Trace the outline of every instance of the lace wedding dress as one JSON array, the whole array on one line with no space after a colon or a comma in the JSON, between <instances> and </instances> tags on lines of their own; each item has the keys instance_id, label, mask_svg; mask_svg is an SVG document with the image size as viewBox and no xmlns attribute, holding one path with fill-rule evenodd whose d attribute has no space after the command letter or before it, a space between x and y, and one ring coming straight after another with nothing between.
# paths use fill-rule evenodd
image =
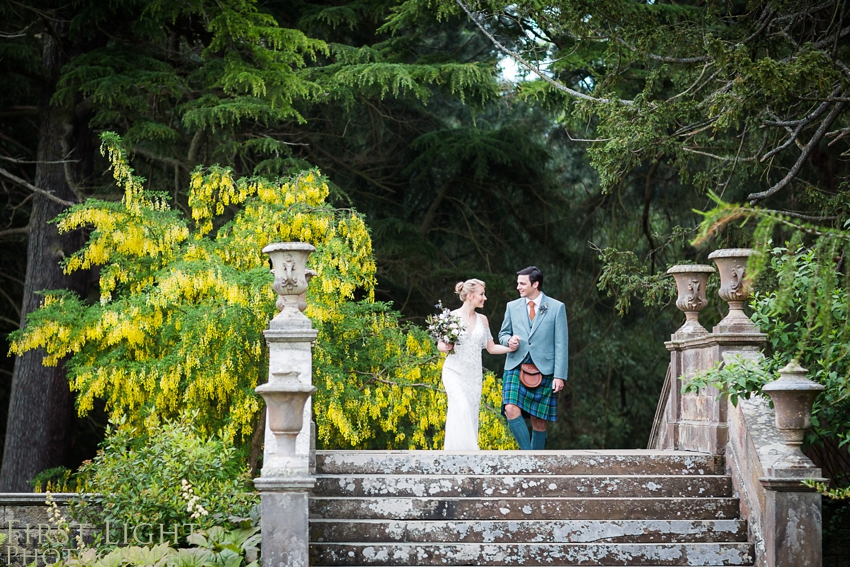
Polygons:
<instances>
[{"instance_id":1,"label":"lace wedding dress","mask_svg":"<svg viewBox=\"0 0 850 567\"><path fill-rule=\"evenodd\" d=\"M482 316L476 313L476 322L471 332L467 330L462 331L452 353L446 356L442 372L442 381L448 397L448 405L445 429L445 450L460 451L474 451L479 449L478 442L479 411L482 388L482 379L483 371L481 350L485 348L492 337L489 329L484 325Z\"/></svg>"}]
</instances>

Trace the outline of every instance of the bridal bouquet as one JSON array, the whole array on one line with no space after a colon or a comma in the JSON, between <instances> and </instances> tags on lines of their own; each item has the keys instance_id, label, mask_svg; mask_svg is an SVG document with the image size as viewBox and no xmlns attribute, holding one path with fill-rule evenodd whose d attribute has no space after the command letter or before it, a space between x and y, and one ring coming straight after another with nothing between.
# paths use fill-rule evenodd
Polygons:
<instances>
[{"instance_id":1,"label":"bridal bouquet","mask_svg":"<svg viewBox=\"0 0 850 567\"><path fill-rule=\"evenodd\" d=\"M426 319L429 334L436 340L442 340L444 343L452 345L458 341L461 330L463 326L461 320L457 315L453 315L448 308L444 308L440 300L435 306L440 311L435 315L429 315Z\"/></svg>"}]
</instances>

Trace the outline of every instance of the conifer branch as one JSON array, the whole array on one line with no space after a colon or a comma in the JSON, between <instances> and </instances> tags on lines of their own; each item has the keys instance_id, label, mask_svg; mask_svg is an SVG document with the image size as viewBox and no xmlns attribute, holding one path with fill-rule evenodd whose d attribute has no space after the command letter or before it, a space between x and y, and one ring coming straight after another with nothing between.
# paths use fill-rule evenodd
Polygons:
<instances>
[{"instance_id":1,"label":"conifer branch","mask_svg":"<svg viewBox=\"0 0 850 567\"><path fill-rule=\"evenodd\" d=\"M35 186L21 178L2 168L0 168L0 175L4 176L19 185L35 193L43 196L55 202L67 207L75 206L75 203L59 198L52 193Z\"/></svg>"},{"instance_id":2,"label":"conifer branch","mask_svg":"<svg viewBox=\"0 0 850 567\"><path fill-rule=\"evenodd\" d=\"M805 127L812 123L816 119L829 107L830 102L824 102L808 115L798 120L782 122L764 122L767 124L788 127L798 125L790 134L789 138L785 142L766 153L760 160L763 162L787 148L796 141L799 135ZM833 94L837 94L841 90L837 89Z\"/></svg>"},{"instance_id":3,"label":"conifer branch","mask_svg":"<svg viewBox=\"0 0 850 567\"><path fill-rule=\"evenodd\" d=\"M47 160L23 160L6 156L0 156L0 160L8 161L13 163L20 164L54 164L75 163L80 160L55 160L51 161Z\"/></svg>"},{"instance_id":4,"label":"conifer branch","mask_svg":"<svg viewBox=\"0 0 850 567\"><path fill-rule=\"evenodd\" d=\"M710 56L678 57L663 56L651 53L646 53L645 56L650 59L668 63L677 63L686 64L704 62L709 62L714 59ZM636 53L639 52L637 48L631 45L622 38L617 37L616 40L630 50Z\"/></svg>"},{"instance_id":5,"label":"conifer branch","mask_svg":"<svg viewBox=\"0 0 850 567\"><path fill-rule=\"evenodd\" d=\"M187 165L176 159L156 155L142 147L143 146L136 145L133 150L134 154L140 155L150 160L162 162L173 167L181 169L187 173L191 173L191 169Z\"/></svg>"},{"instance_id":6,"label":"conifer branch","mask_svg":"<svg viewBox=\"0 0 850 567\"><path fill-rule=\"evenodd\" d=\"M526 60L518 53L507 48L488 31L485 28L461 0L455 0L456 2L485 36L488 37L491 41L499 50L513 58L523 66L536 74L543 80L555 88L573 97L591 102L603 104L613 102L617 102L624 105L634 105L632 100L599 98L595 97L573 90L557 81L548 77L540 68Z\"/></svg>"},{"instance_id":7,"label":"conifer branch","mask_svg":"<svg viewBox=\"0 0 850 567\"><path fill-rule=\"evenodd\" d=\"M29 233L29 227L19 227L10 229L0 230L0 238L4 238L3 237Z\"/></svg>"},{"instance_id":8,"label":"conifer branch","mask_svg":"<svg viewBox=\"0 0 850 567\"><path fill-rule=\"evenodd\" d=\"M786 186L794 179L813 150L824 136L834 120L836 119L843 109L845 103L841 102L835 104L829 115L825 118L818 129L803 149L797 161L785 177L772 187L765 191L751 194L746 198L751 203L771 196Z\"/></svg>"}]
</instances>

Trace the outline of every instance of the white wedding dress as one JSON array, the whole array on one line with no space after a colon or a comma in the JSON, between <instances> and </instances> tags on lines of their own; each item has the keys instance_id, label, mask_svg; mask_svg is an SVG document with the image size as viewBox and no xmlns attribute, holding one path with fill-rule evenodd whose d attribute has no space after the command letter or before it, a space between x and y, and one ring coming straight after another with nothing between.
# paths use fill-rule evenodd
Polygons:
<instances>
[{"instance_id":1,"label":"white wedding dress","mask_svg":"<svg viewBox=\"0 0 850 567\"><path fill-rule=\"evenodd\" d=\"M476 312L476 324L470 333L466 330L461 332L458 341L454 346L454 352L447 355L442 369L442 381L448 397L448 405L445 429L445 440L444 449L452 451L478 451L479 410L482 390L482 378L483 372L481 352L492 338L490 331L484 324L482 316Z\"/></svg>"}]
</instances>

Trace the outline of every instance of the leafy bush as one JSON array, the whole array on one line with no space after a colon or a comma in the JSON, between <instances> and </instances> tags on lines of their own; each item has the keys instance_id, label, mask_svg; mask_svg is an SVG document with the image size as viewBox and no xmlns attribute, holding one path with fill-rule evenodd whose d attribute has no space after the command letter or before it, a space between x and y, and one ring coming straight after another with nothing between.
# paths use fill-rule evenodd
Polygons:
<instances>
[{"instance_id":1,"label":"leafy bush","mask_svg":"<svg viewBox=\"0 0 850 567\"><path fill-rule=\"evenodd\" d=\"M90 547L79 549L60 564L68 567L111 566L123 566L127 567L140 566L199 567L258 567L260 535L258 526L230 529L217 526L206 530L199 530L188 537L189 546L184 548L175 548L167 542L155 545L118 547L104 554L100 549Z\"/></svg>"},{"instance_id":2,"label":"leafy bush","mask_svg":"<svg viewBox=\"0 0 850 567\"><path fill-rule=\"evenodd\" d=\"M150 436L142 439L135 428L123 423L110 427L102 447L95 459L84 463L78 473L78 484L83 492L92 494L72 505L71 513L77 520L100 526L109 522L112 526L150 524L170 529L174 525L192 524L204 529L249 517L258 498L253 493L247 471L234 448L216 437L203 437L191 423L191 416L181 421L149 426Z\"/></svg>"},{"instance_id":3,"label":"leafy bush","mask_svg":"<svg viewBox=\"0 0 850 567\"><path fill-rule=\"evenodd\" d=\"M46 469L38 474L28 482L33 487L33 491L37 493L44 492L72 492L76 491L76 480L72 475L73 471L63 466Z\"/></svg>"},{"instance_id":4,"label":"leafy bush","mask_svg":"<svg viewBox=\"0 0 850 567\"><path fill-rule=\"evenodd\" d=\"M764 368L762 361L758 359L741 358L723 365L701 372L689 378L682 388L682 393L696 393L702 388L713 387L729 397L732 404L736 406L739 399L749 399L752 395L763 396L762 388L765 384L776 378Z\"/></svg>"}]
</instances>

